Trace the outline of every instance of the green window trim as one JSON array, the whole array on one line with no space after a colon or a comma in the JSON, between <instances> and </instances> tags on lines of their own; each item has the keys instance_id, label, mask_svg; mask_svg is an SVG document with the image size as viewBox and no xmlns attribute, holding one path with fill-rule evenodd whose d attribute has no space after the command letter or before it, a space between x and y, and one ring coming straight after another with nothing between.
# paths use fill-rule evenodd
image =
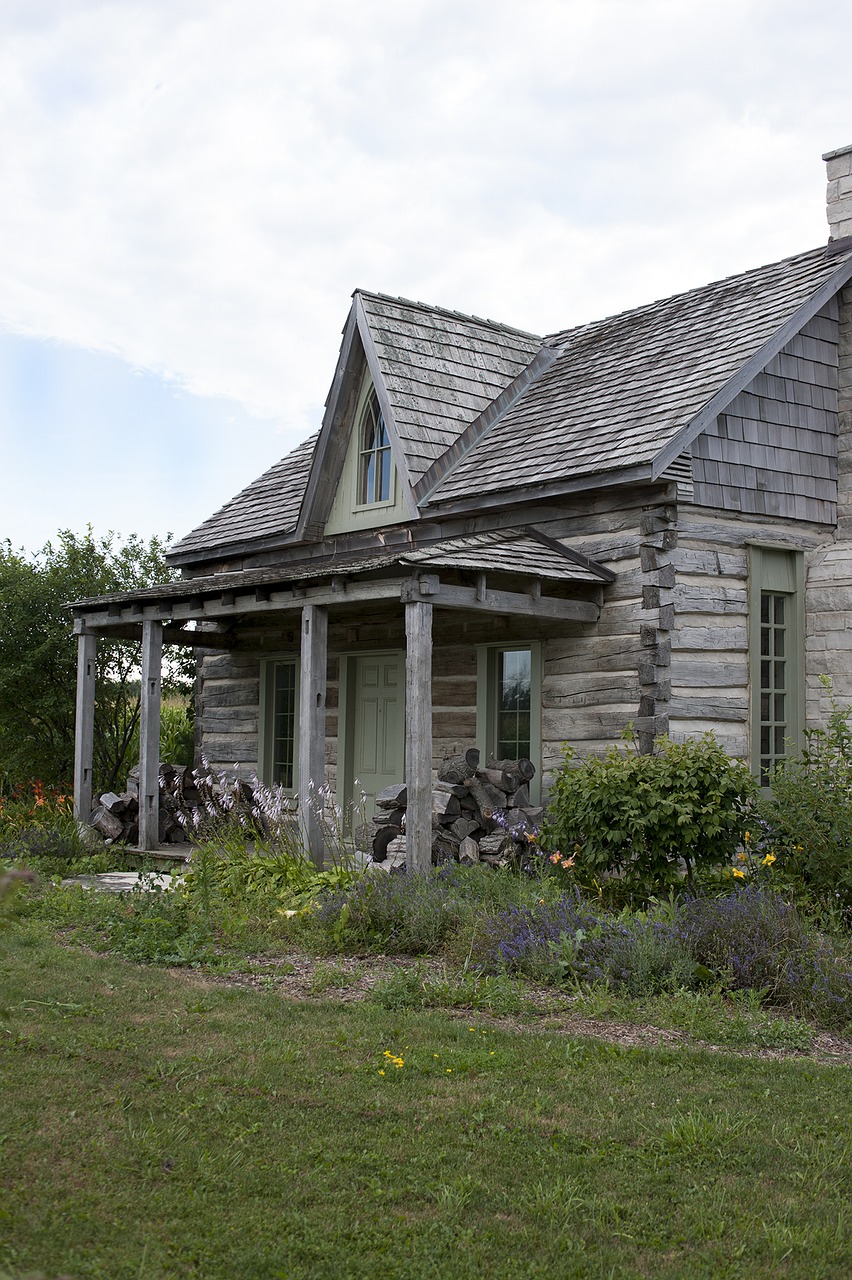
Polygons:
<instances>
[{"instance_id":1,"label":"green window trim","mask_svg":"<svg viewBox=\"0 0 852 1280\"><path fill-rule=\"evenodd\" d=\"M388 432L375 389L371 387L360 416L359 429L360 454L358 468L358 488L355 507L392 506L395 500L395 475Z\"/></svg>"},{"instance_id":2,"label":"green window trim","mask_svg":"<svg viewBox=\"0 0 852 1280\"><path fill-rule=\"evenodd\" d=\"M258 775L265 785L281 783L289 794L297 794L298 786L300 665L298 655L287 654L262 660L260 674L260 706L258 748Z\"/></svg>"},{"instance_id":3,"label":"green window trim","mask_svg":"<svg viewBox=\"0 0 852 1280\"><path fill-rule=\"evenodd\" d=\"M530 786L531 801L538 804L541 792L541 704L542 664L541 641L533 641L479 646L477 654L477 744L484 762L491 755L501 758L501 747L509 753L502 758L516 758L524 752L518 749L529 743L529 758L536 767L536 774Z\"/></svg>"},{"instance_id":4,"label":"green window trim","mask_svg":"<svg viewBox=\"0 0 852 1280\"><path fill-rule=\"evenodd\" d=\"M751 766L762 786L768 785L768 774L778 762L802 748L805 719L804 615L804 557L802 552L761 544L750 544L749 549L749 611L750 745Z\"/></svg>"},{"instance_id":5,"label":"green window trim","mask_svg":"<svg viewBox=\"0 0 852 1280\"><path fill-rule=\"evenodd\" d=\"M393 455L389 432L374 383L367 369L364 374L352 419L352 425L346 452L335 495L326 521L325 532L329 535L404 521L408 516L403 487Z\"/></svg>"}]
</instances>

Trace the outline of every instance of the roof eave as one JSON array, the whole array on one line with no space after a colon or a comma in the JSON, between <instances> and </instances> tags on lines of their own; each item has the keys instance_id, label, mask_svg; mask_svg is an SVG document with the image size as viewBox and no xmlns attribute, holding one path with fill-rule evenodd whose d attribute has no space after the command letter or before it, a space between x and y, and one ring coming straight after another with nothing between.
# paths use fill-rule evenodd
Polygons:
<instances>
[{"instance_id":1,"label":"roof eave","mask_svg":"<svg viewBox=\"0 0 852 1280\"><path fill-rule=\"evenodd\" d=\"M556 499L576 493L622 487L629 484L651 483L657 479L650 462L633 467L614 469L610 472L596 472L535 484L526 483L522 485L494 491L479 491L474 495L443 499L432 497L422 504L421 510L425 513L432 511L439 516L480 514L486 504L488 509L515 507L528 507L530 503Z\"/></svg>"}]
</instances>

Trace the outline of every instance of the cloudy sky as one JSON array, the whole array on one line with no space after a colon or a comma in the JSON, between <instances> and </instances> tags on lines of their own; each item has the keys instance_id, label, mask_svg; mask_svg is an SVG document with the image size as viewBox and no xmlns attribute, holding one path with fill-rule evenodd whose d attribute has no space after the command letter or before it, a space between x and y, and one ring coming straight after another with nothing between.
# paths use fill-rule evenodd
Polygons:
<instances>
[{"instance_id":1,"label":"cloudy sky","mask_svg":"<svg viewBox=\"0 0 852 1280\"><path fill-rule=\"evenodd\" d=\"M852 142L852 7L828 0L506 0L50 0L0 0L0 537L33 551L59 529L184 534L315 428L320 419L352 290L358 286L441 304L542 333L598 317L825 242L823 151Z\"/></svg>"}]
</instances>

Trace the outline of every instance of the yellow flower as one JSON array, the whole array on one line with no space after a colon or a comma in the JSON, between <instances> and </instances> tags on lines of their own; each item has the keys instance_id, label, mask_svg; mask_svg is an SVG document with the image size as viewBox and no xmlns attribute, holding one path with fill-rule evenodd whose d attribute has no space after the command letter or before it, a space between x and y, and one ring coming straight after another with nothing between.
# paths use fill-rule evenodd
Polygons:
<instances>
[{"instance_id":1,"label":"yellow flower","mask_svg":"<svg viewBox=\"0 0 852 1280\"><path fill-rule=\"evenodd\" d=\"M747 857L746 852L740 851L737 858L741 861L746 861Z\"/></svg>"},{"instance_id":2,"label":"yellow flower","mask_svg":"<svg viewBox=\"0 0 852 1280\"><path fill-rule=\"evenodd\" d=\"M380 1069L378 1073L379 1074L382 1076L386 1075L385 1074L384 1070L382 1070Z\"/></svg>"},{"instance_id":3,"label":"yellow flower","mask_svg":"<svg viewBox=\"0 0 852 1280\"><path fill-rule=\"evenodd\" d=\"M768 867L772 866L776 860L776 855L772 852L768 852L762 860L761 865Z\"/></svg>"},{"instance_id":4,"label":"yellow flower","mask_svg":"<svg viewBox=\"0 0 852 1280\"><path fill-rule=\"evenodd\" d=\"M742 879L746 878L745 877L745 872L738 868L734 868L733 873L734 877Z\"/></svg>"},{"instance_id":5,"label":"yellow flower","mask_svg":"<svg viewBox=\"0 0 852 1280\"><path fill-rule=\"evenodd\" d=\"M750 841L750 833L749 831L745 831L744 836L744 840L747 845Z\"/></svg>"}]
</instances>

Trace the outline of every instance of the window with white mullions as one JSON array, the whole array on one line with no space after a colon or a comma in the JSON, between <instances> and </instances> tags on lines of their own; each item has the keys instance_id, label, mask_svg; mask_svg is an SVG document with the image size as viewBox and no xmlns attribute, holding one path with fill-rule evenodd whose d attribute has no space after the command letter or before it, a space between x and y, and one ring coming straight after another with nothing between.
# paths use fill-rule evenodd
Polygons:
<instances>
[{"instance_id":1,"label":"window with white mullions","mask_svg":"<svg viewBox=\"0 0 852 1280\"><path fill-rule=\"evenodd\" d=\"M361 426L360 478L358 500L361 505L368 505L389 502L391 498L391 449L387 430L375 390L373 388L364 407Z\"/></svg>"}]
</instances>

